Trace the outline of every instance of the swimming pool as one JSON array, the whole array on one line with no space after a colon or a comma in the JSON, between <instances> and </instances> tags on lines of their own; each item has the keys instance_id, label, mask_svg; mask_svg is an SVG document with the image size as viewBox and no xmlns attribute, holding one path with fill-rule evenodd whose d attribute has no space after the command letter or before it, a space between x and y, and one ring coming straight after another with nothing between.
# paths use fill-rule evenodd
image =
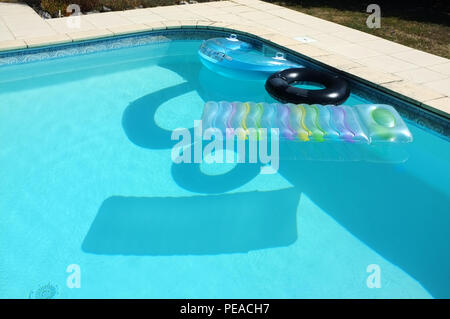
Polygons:
<instances>
[{"instance_id":1,"label":"swimming pool","mask_svg":"<svg viewBox=\"0 0 450 319\"><path fill-rule=\"evenodd\" d=\"M277 174L259 174L258 164L241 164L231 167L171 163L170 154L174 142L169 138L176 127L191 127L201 116L204 102L209 100L274 101L264 90L264 82L231 80L213 73L201 65L196 53L203 39L225 34L185 30L144 34L12 53L0 54L0 298L413 298L450 297L450 144L448 138L448 122L404 102L351 80L352 94L345 104L380 102L394 105L404 116L415 140L407 147L407 159L394 162L282 160ZM81 284L80 289L67 287L69 265L79 265ZM366 282L372 271L374 264L380 271L381 288L369 288Z\"/></svg>"}]
</instances>

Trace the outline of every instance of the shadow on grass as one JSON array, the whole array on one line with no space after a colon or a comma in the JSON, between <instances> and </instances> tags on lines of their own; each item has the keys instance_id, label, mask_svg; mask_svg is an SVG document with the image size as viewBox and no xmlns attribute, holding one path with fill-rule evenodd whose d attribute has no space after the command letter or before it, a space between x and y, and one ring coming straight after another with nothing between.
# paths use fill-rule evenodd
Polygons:
<instances>
[{"instance_id":1,"label":"shadow on grass","mask_svg":"<svg viewBox=\"0 0 450 319\"><path fill-rule=\"evenodd\" d=\"M399 1L380 0L376 1L342 0L285 0L281 1L275 0L265 0L263 1L279 4L284 4L292 6L300 6L305 8L322 7L327 7L342 10L346 10L360 12L366 12L367 5L374 3L378 4L381 8L381 15L384 17L396 17L407 20L440 24L448 26L450 25L450 5L448 1L432 0L427 1L423 0L412 0L407 2Z\"/></svg>"}]
</instances>

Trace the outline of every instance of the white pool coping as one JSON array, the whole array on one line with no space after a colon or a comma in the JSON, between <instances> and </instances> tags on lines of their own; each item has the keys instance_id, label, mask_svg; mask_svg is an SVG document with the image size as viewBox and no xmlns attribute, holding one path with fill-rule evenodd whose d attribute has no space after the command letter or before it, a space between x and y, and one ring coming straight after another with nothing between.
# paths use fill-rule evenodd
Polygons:
<instances>
[{"instance_id":1,"label":"white pool coping","mask_svg":"<svg viewBox=\"0 0 450 319\"><path fill-rule=\"evenodd\" d=\"M450 118L450 60L405 46L350 28L296 11L258 0L228 0L194 4L138 9L85 15L81 16L79 26L70 22L70 18L43 19L31 8L25 4L9 3L0 3L0 51L42 46L154 30L188 27L216 29L243 32L287 48L311 59L338 69L352 76L375 85L384 91L410 101L426 109Z\"/></svg>"}]
</instances>

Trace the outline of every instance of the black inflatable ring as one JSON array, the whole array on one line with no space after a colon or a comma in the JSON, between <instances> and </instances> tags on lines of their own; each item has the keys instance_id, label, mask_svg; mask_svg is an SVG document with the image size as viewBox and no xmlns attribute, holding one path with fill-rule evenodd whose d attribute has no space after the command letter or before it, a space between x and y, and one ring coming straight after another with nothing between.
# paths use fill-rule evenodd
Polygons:
<instances>
[{"instance_id":1,"label":"black inflatable ring","mask_svg":"<svg viewBox=\"0 0 450 319\"><path fill-rule=\"evenodd\" d=\"M266 80L265 87L268 93L274 98L284 103L289 103L302 104L300 103L312 104L335 105L343 103L349 97L350 90L347 82L339 76L321 72L307 68L291 68L273 74ZM312 82L324 85L325 89L313 90L309 90L296 87L291 85L299 82Z\"/></svg>"}]
</instances>

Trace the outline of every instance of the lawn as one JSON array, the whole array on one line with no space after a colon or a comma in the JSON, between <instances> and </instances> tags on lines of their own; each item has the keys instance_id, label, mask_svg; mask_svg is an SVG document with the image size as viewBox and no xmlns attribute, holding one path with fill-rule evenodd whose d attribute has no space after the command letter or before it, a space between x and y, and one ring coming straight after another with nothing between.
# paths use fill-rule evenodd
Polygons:
<instances>
[{"instance_id":1,"label":"lawn","mask_svg":"<svg viewBox=\"0 0 450 319\"><path fill-rule=\"evenodd\" d=\"M266 1L287 7L314 16L365 32L414 48L450 59L450 1L409 1L407 5L402 1L379 1L331 0L291 0L284 1L264 0ZM371 29L367 27L366 20L370 13L365 12L369 3L376 3L380 5L381 11L381 28Z\"/></svg>"}]
</instances>

